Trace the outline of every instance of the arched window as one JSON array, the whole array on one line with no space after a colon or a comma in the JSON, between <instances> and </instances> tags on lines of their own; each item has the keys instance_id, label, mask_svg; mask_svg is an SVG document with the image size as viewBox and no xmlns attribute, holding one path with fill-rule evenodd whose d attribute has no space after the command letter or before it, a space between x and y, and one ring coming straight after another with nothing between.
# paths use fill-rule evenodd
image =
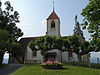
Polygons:
<instances>
[{"instance_id":1,"label":"arched window","mask_svg":"<svg viewBox=\"0 0 100 75\"><path fill-rule=\"evenodd\" d=\"M51 23L51 28L55 28L55 22L53 20Z\"/></svg>"}]
</instances>

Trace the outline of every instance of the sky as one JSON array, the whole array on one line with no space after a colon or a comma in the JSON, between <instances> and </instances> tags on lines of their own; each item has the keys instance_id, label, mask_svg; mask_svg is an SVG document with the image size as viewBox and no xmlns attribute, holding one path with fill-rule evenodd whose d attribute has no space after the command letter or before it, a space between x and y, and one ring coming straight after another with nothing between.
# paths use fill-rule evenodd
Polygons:
<instances>
[{"instance_id":1,"label":"sky","mask_svg":"<svg viewBox=\"0 0 100 75\"><path fill-rule=\"evenodd\" d=\"M52 7L53 9L53 5L52 1L55 1L54 5L55 9L55 11L59 17L61 22L60 28L61 30L61 35L64 36L69 36L73 34L73 30L75 25L75 21L74 20L76 14L78 16L78 20L81 24L82 22L83 17L80 15L82 11L83 8L88 4L88 0L9 0L11 3L11 4L14 8L14 9L18 11L20 16L20 23L16 25L22 30L24 34L23 37L29 37L44 36L46 33L46 20L50 14L53 10ZM86 36L86 40L88 40L89 36L89 35L85 29L84 34L85 38ZM8 0L1 0L3 3ZM3 7L2 7L3 9L5 8Z\"/></svg>"},{"instance_id":2,"label":"sky","mask_svg":"<svg viewBox=\"0 0 100 75\"><path fill-rule=\"evenodd\" d=\"M73 30L75 25L75 23L74 19L76 15L78 16L78 20L81 24L83 19L83 18L81 14L83 7L84 9L87 4L88 4L89 0L9 0L16 11L18 11L20 16L20 23L17 24L18 27L21 28L21 29L24 34L22 37L31 37L44 36L46 33L46 20L53 10L53 5L52 1L55 1L54 5L55 9L55 11L59 17L61 22L60 29L62 30L60 31L62 36L69 36L73 34ZM85 29L84 32L83 30L84 34L84 35L87 41L89 39L89 35L87 31ZM4 7L3 3L8 0L1 0L2 2L2 9L4 9ZM100 58L100 52L98 55L94 53L95 54L91 53L93 54L91 55L95 57L99 55Z\"/></svg>"}]
</instances>

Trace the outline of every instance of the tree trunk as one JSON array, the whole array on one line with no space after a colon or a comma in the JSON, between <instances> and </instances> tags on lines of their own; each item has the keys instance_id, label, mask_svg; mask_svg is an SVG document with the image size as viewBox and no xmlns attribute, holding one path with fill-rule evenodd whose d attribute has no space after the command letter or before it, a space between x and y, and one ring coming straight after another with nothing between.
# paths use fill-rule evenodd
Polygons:
<instances>
[{"instance_id":1,"label":"tree trunk","mask_svg":"<svg viewBox=\"0 0 100 75\"><path fill-rule=\"evenodd\" d=\"M9 64L11 63L11 54L9 53L8 65Z\"/></svg>"},{"instance_id":2,"label":"tree trunk","mask_svg":"<svg viewBox=\"0 0 100 75\"><path fill-rule=\"evenodd\" d=\"M61 53L61 64L62 62L62 51Z\"/></svg>"},{"instance_id":3,"label":"tree trunk","mask_svg":"<svg viewBox=\"0 0 100 75\"><path fill-rule=\"evenodd\" d=\"M81 55L79 54L77 54L78 60L78 62L81 62L82 60Z\"/></svg>"}]
</instances>

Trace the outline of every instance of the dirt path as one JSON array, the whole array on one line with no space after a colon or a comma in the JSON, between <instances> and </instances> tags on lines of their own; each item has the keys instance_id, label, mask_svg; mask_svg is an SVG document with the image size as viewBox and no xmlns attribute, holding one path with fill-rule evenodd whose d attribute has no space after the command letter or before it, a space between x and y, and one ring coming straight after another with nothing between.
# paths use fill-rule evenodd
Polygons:
<instances>
[{"instance_id":1,"label":"dirt path","mask_svg":"<svg viewBox=\"0 0 100 75\"><path fill-rule=\"evenodd\" d=\"M18 69L24 65L22 64L10 64L5 67L1 69L0 70L0 75L7 75L14 72Z\"/></svg>"}]
</instances>

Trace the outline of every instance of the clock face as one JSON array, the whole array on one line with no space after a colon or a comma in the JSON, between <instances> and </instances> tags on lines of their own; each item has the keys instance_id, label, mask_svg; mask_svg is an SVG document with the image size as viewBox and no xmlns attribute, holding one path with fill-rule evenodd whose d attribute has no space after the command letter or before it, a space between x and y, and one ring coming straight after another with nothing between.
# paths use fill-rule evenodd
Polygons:
<instances>
[{"instance_id":1,"label":"clock face","mask_svg":"<svg viewBox=\"0 0 100 75\"><path fill-rule=\"evenodd\" d=\"M51 28L55 28L55 22L53 20L51 23Z\"/></svg>"}]
</instances>

